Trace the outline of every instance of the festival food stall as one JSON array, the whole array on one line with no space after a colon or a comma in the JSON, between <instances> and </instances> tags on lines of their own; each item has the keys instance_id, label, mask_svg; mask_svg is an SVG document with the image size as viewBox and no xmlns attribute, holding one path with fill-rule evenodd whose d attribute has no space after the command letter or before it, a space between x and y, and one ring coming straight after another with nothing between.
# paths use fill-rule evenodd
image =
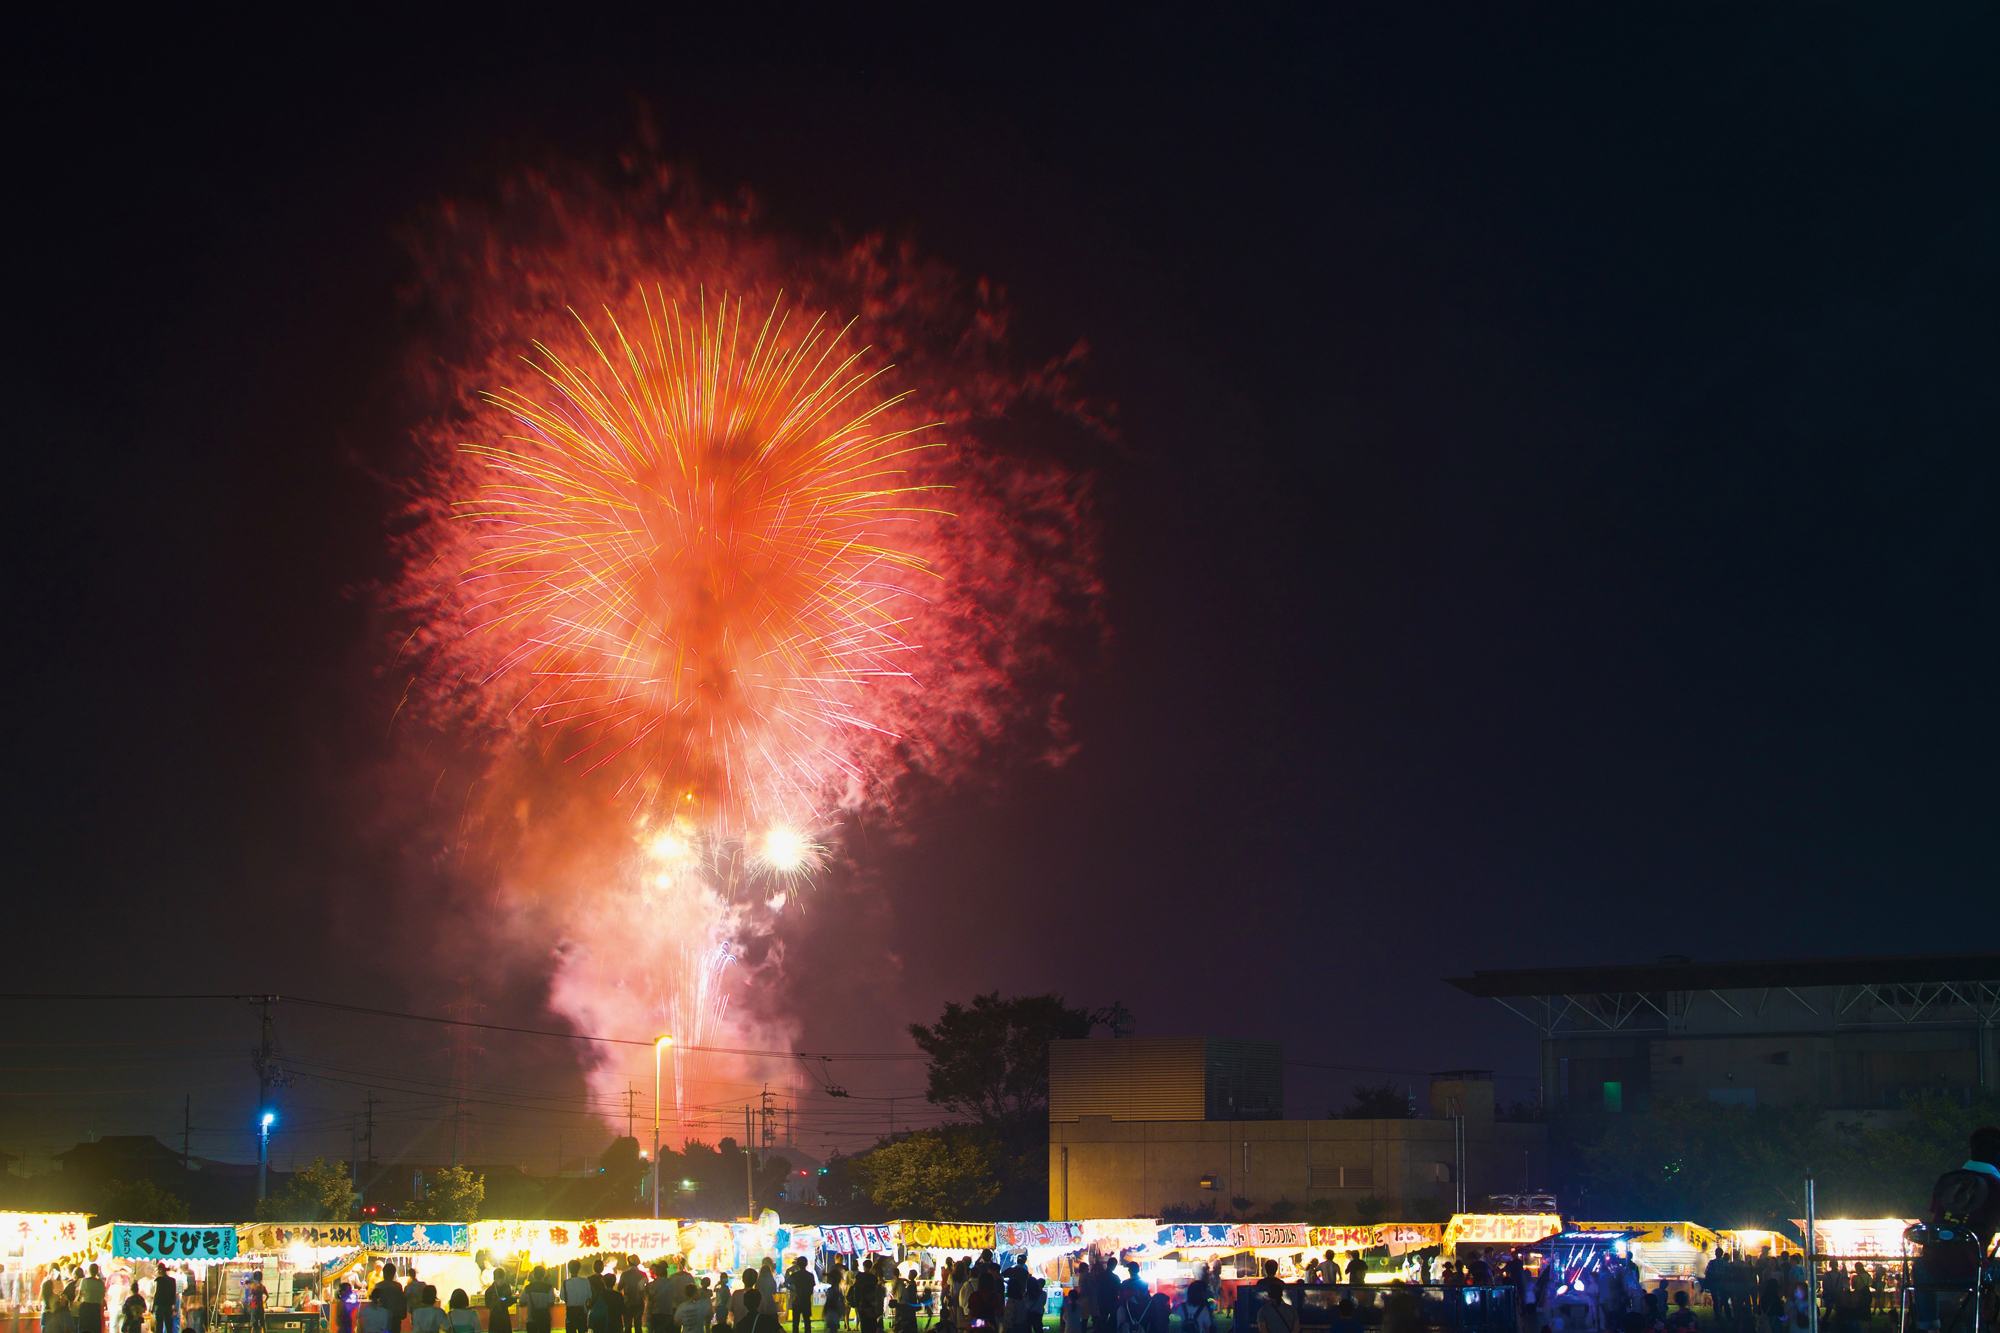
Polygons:
<instances>
[{"instance_id":1,"label":"festival food stall","mask_svg":"<svg viewBox=\"0 0 2000 1333\"><path fill-rule=\"evenodd\" d=\"M1904 1232L1918 1219L1894 1218L1864 1219L1835 1219L1821 1218L1814 1221L1814 1249L1816 1259L1889 1264L1900 1264L1914 1253L1904 1240ZM1790 1219L1802 1237L1805 1232L1805 1220Z\"/></svg>"},{"instance_id":2,"label":"festival food stall","mask_svg":"<svg viewBox=\"0 0 2000 1333\"><path fill-rule=\"evenodd\" d=\"M266 1289L266 1328L293 1329L311 1333L328 1323L335 1281L330 1275L349 1264L362 1249L362 1223L256 1223L237 1226L237 1259L222 1266L225 1285L236 1293L238 1312L228 1318L247 1327L249 1320L242 1312L241 1291L251 1272L259 1274Z\"/></svg>"},{"instance_id":3,"label":"festival food stall","mask_svg":"<svg viewBox=\"0 0 2000 1333\"><path fill-rule=\"evenodd\" d=\"M1648 1282L1666 1281L1670 1290L1687 1290L1694 1295L1694 1285L1702 1276L1708 1259L1721 1241L1720 1233L1687 1221L1663 1222L1601 1222L1579 1221L1572 1225L1573 1230L1619 1232L1631 1235L1629 1254L1638 1265L1642 1279Z\"/></svg>"},{"instance_id":4,"label":"festival food stall","mask_svg":"<svg viewBox=\"0 0 2000 1333\"><path fill-rule=\"evenodd\" d=\"M48 1214L0 1211L0 1314L8 1317L10 1333L29 1333L41 1314L40 1287L51 1266L64 1256L79 1250L88 1243L88 1218L85 1214L68 1213Z\"/></svg>"},{"instance_id":5,"label":"festival food stall","mask_svg":"<svg viewBox=\"0 0 2000 1333\"><path fill-rule=\"evenodd\" d=\"M225 1267L237 1257L234 1225L110 1223L89 1230L83 1249L59 1261L74 1265L96 1263L106 1284L105 1316L107 1328L115 1327L114 1314L135 1290L150 1301L159 1265L164 1262L184 1292L184 1301L214 1313L223 1310L230 1295L225 1282Z\"/></svg>"}]
</instances>

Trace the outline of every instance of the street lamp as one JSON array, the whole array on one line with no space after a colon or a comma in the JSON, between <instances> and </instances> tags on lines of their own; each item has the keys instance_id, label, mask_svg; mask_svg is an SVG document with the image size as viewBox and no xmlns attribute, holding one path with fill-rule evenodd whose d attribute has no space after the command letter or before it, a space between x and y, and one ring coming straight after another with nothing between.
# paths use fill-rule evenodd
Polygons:
<instances>
[{"instance_id":1,"label":"street lamp","mask_svg":"<svg viewBox=\"0 0 2000 1333\"><path fill-rule=\"evenodd\" d=\"M661 1068L663 1050L673 1044L672 1035L661 1035L655 1041L656 1070L653 1127L652 1181L653 1218L660 1218L660 1187L661 1165L660 1142Z\"/></svg>"},{"instance_id":2,"label":"street lamp","mask_svg":"<svg viewBox=\"0 0 2000 1333\"><path fill-rule=\"evenodd\" d=\"M274 1112L266 1111L262 1116L259 1129L258 1192L257 1196L260 1201L266 1199L266 1169L268 1158L268 1142L275 1116Z\"/></svg>"}]
</instances>

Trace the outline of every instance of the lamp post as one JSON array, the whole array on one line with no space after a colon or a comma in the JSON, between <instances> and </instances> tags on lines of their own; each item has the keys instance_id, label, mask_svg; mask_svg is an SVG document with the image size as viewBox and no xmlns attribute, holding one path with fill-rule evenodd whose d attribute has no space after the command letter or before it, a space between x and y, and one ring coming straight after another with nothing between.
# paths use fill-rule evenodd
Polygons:
<instances>
[{"instance_id":1,"label":"lamp post","mask_svg":"<svg viewBox=\"0 0 2000 1333\"><path fill-rule=\"evenodd\" d=\"M653 1124L652 1193L653 1218L658 1219L660 1215L660 1179L661 1175L660 1122L662 1052L673 1044L672 1035L661 1035L655 1041L656 1069Z\"/></svg>"},{"instance_id":2,"label":"lamp post","mask_svg":"<svg viewBox=\"0 0 2000 1333\"><path fill-rule=\"evenodd\" d=\"M268 1157L268 1142L271 1129L275 1119L274 1113L267 1111L262 1114L259 1128L258 1187L257 1196L260 1201L266 1199L266 1172Z\"/></svg>"}]
</instances>

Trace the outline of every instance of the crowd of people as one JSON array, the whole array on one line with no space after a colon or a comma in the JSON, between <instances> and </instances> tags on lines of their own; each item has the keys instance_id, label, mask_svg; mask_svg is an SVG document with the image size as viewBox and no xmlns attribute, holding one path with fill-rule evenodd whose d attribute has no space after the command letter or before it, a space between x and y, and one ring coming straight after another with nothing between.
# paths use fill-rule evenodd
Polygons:
<instances>
[{"instance_id":1,"label":"crowd of people","mask_svg":"<svg viewBox=\"0 0 2000 1333\"><path fill-rule=\"evenodd\" d=\"M517 1318L524 1333L552 1333L557 1305L567 1333L787 1333L812 1333L815 1293L825 1288L819 1333L916 1333L922 1314L947 1333L1020 1333L1042 1325L1044 1284L1019 1261L1003 1269L988 1249L978 1258L900 1271L887 1257L864 1258L850 1266L837 1260L821 1275L800 1256L782 1274L770 1258L739 1274L695 1275L682 1262L662 1260L643 1266L636 1255L608 1255L570 1261L565 1267L533 1266L516 1280L504 1265L493 1268L491 1281L476 1298L486 1311L485 1333L514 1333ZM478 1322L469 1293L455 1289L441 1308L438 1290L412 1276L399 1283L391 1260L364 1299L344 1281L336 1294L336 1333L405 1333L449 1333L476 1333Z\"/></svg>"},{"instance_id":2,"label":"crowd of people","mask_svg":"<svg viewBox=\"0 0 2000 1333\"><path fill-rule=\"evenodd\" d=\"M41 1285L42 1333L104 1333L107 1311L114 1312L115 1333L150 1333L193 1333L201 1333L204 1323L203 1286L190 1269L177 1272L161 1262L152 1276L116 1271L109 1281L96 1263L51 1271Z\"/></svg>"}]
</instances>

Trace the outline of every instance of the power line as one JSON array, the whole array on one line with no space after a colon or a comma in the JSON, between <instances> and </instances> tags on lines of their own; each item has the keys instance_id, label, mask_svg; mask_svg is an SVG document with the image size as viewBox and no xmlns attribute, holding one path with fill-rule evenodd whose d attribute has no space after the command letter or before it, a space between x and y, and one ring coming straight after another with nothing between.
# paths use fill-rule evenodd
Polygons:
<instances>
[{"instance_id":1,"label":"power line","mask_svg":"<svg viewBox=\"0 0 2000 1333\"><path fill-rule=\"evenodd\" d=\"M470 1021L291 996L285 997L256 994L212 994L4 993L0 1000L37 1001L262 1001L268 998L298 1005L387 1018L559 1039L652 1048L655 1040L620 1038ZM676 1047L683 1051L772 1058L865 1061L900 1061L929 1059L921 1053L828 1053L686 1045Z\"/></svg>"}]
</instances>

